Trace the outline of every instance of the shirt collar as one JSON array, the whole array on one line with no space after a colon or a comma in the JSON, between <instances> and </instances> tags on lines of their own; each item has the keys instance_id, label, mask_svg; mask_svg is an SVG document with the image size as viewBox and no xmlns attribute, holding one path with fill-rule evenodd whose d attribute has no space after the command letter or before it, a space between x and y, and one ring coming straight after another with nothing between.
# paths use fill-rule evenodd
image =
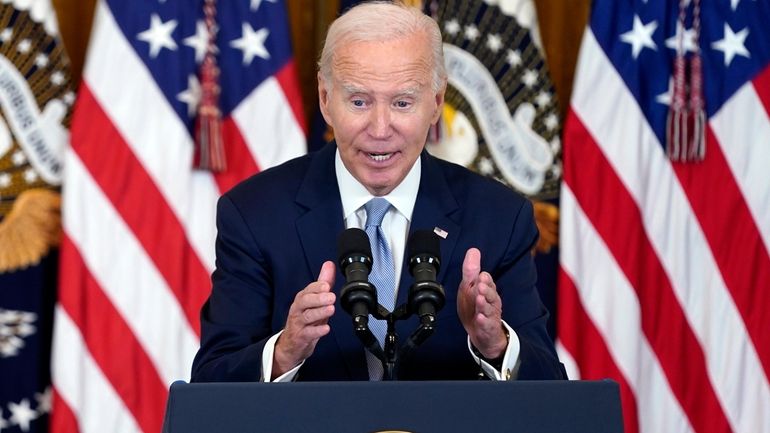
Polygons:
<instances>
[{"instance_id":1,"label":"shirt collar","mask_svg":"<svg viewBox=\"0 0 770 433\"><path fill-rule=\"evenodd\" d=\"M343 208L345 220L374 197L347 169L342 161L338 148L335 157L335 170ZM421 174L421 158L418 158L402 182L390 193L384 196L398 212L410 222L418 191Z\"/></svg>"}]
</instances>

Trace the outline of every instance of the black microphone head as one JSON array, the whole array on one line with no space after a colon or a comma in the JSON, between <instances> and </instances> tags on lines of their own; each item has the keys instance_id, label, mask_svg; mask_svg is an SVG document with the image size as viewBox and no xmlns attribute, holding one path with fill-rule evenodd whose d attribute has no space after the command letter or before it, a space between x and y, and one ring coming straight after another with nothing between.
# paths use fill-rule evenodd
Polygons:
<instances>
[{"instance_id":1,"label":"black microphone head","mask_svg":"<svg viewBox=\"0 0 770 433\"><path fill-rule=\"evenodd\" d=\"M370 263L372 254L368 236L363 230L356 228L348 228L339 235L337 244L338 260L341 266L345 266L346 259L353 255L358 256L363 256L369 259Z\"/></svg>"},{"instance_id":2,"label":"black microphone head","mask_svg":"<svg viewBox=\"0 0 770 433\"><path fill-rule=\"evenodd\" d=\"M439 238L432 230L415 230L410 236L408 243L407 250L408 256L410 259L416 256L425 255L431 256L438 259L441 255Z\"/></svg>"},{"instance_id":3,"label":"black microphone head","mask_svg":"<svg viewBox=\"0 0 770 433\"><path fill-rule=\"evenodd\" d=\"M432 322L435 318L435 314L445 305L445 295L442 285L436 281L440 266L440 239L432 230L417 230L411 234L408 242L407 249L409 260L409 270L414 278L414 282L410 288L408 298L408 303L410 311L419 315L421 320L428 320Z\"/></svg>"}]
</instances>

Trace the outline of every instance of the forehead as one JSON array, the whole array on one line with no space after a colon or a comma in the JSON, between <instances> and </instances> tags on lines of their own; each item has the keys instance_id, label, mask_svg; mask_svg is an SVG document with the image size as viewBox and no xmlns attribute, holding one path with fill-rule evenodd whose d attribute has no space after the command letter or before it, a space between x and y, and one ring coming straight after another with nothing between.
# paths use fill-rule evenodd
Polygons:
<instances>
[{"instance_id":1,"label":"forehead","mask_svg":"<svg viewBox=\"0 0 770 433\"><path fill-rule=\"evenodd\" d=\"M419 34L408 37L384 41L362 41L347 43L340 46L334 54L332 64L332 73L335 80L352 87L376 87L381 86L396 87L400 86L423 87L430 83L432 75L432 55L427 38Z\"/></svg>"}]
</instances>

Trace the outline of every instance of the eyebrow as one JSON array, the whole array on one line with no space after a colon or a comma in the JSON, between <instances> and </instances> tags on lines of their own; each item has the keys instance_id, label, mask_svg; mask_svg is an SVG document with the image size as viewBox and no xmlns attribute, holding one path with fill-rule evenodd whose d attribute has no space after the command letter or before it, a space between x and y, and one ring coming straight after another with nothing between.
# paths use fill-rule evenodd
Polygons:
<instances>
[{"instance_id":1,"label":"eyebrow","mask_svg":"<svg viewBox=\"0 0 770 433\"><path fill-rule=\"evenodd\" d=\"M369 90L350 84L342 84L343 89L348 95L360 93L365 94L369 93ZM418 87L410 87L396 92L394 96L413 96L419 93Z\"/></svg>"}]
</instances>

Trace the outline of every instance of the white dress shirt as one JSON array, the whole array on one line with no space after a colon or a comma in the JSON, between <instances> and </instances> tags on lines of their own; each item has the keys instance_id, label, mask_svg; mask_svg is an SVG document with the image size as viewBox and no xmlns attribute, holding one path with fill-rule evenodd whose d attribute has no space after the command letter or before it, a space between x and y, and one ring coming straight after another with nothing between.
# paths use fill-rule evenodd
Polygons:
<instances>
[{"instance_id":1,"label":"white dress shirt","mask_svg":"<svg viewBox=\"0 0 770 433\"><path fill-rule=\"evenodd\" d=\"M416 162L401 183L390 193L383 197L392 205L384 217L381 226L393 254L396 283L400 279L411 218L418 193L421 173L421 161L418 157ZM335 160L335 171L341 198L346 228L364 228L366 221L365 204L374 197L345 167L337 150ZM489 378L499 380L515 378L515 367L520 349L520 343L514 331L503 321L509 335L509 343L504 356L501 372L475 355L468 337L468 348L472 356ZM283 330L268 339L263 350L261 381L269 382L272 373L273 355L276 342ZM293 380L303 363L299 365L275 379L273 382L287 382ZM397 283L395 293L396 298L399 288Z\"/></svg>"}]
</instances>

